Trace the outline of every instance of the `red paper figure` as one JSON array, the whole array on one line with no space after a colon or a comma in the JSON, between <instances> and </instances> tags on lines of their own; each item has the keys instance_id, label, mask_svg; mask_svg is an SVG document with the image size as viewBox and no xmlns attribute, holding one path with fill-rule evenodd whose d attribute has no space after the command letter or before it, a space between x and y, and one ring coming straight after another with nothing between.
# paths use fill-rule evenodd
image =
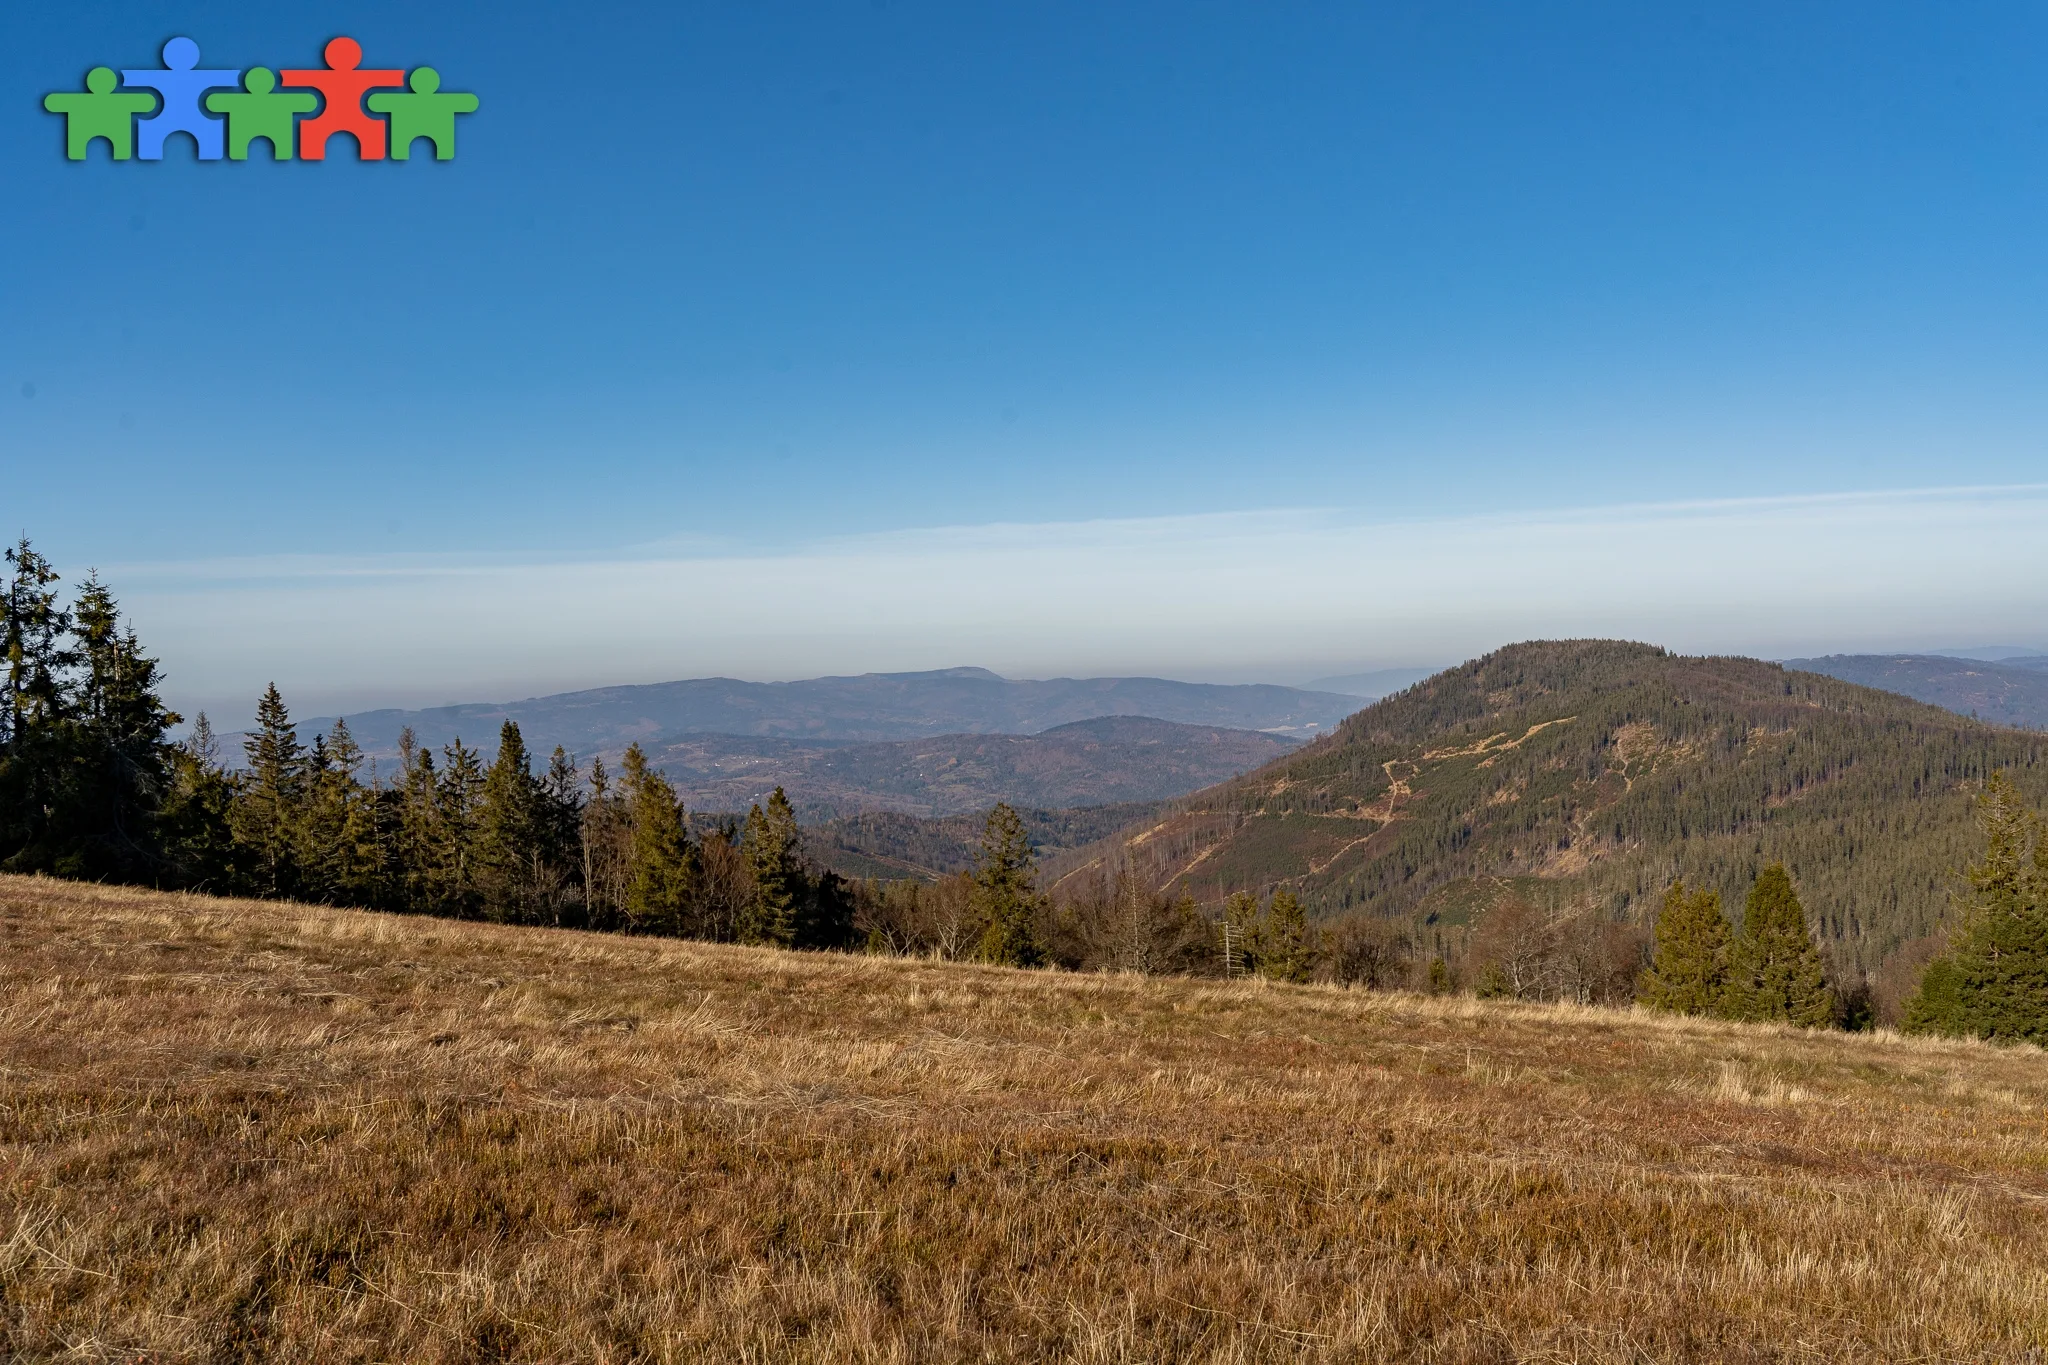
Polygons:
<instances>
[{"instance_id":1,"label":"red paper figure","mask_svg":"<svg viewBox=\"0 0 2048 1365\"><path fill-rule=\"evenodd\" d=\"M328 70L284 70L279 73L283 87L313 88L322 94L325 104L318 116L299 121L299 157L308 160L323 160L327 138L338 131L354 134L362 161L384 159L386 152L386 123L365 113L362 100L369 88L403 86L403 70L358 70L362 49L354 39L344 36L331 40L323 50Z\"/></svg>"}]
</instances>

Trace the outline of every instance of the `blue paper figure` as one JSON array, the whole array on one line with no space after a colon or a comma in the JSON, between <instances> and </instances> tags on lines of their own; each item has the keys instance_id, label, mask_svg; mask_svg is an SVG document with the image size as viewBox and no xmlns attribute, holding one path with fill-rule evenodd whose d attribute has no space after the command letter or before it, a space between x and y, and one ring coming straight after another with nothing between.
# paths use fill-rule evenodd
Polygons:
<instances>
[{"instance_id":1,"label":"blue paper figure","mask_svg":"<svg viewBox=\"0 0 2048 1365\"><path fill-rule=\"evenodd\" d=\"M196 70L200 48L188 37L173 37L161 50L165 70L123 70L123 85L156 90L163 102L156 116L138 121L138 159L161 160L166 137L173 132L188 132L195 138L200 160L219 160L224 156L223 120L206 116L200 109L200 96L209 88L238 86L240 70Z\"/></svg>"}]
</instances>

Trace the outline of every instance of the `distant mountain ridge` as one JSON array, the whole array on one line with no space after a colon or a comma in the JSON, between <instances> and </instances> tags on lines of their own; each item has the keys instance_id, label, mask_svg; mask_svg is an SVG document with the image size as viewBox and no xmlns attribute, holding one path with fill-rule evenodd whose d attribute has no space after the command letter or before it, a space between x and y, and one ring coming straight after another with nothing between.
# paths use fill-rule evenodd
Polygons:
<instances>
[{"instance_id":1,"label":"distant mountain ridge","mask_svg":"<svg viewBox=\"0 0 2048 1365\"><path fill-rule=\"evenodd\" d=\"M1432 668L1394 668L1320 678L1305 684L1308 689L1349 695L1372 701L1402 690L1433 675L1440 670Z\"/></svg>"},{"instance_id":2,"label":"distant mountain ridge","mask_svg":"<svg viewBox=\"0 0 2048 1365\"><path fill-rule=\"evenodd\" d=\"M830 744L754 736L688 735L646 745L648 760L667 774L690 810L741 811L783 786L806 823L879 810L937 818L984 811L998 801L1040 810L1155 801L1185 794L1261 765L1295 747L1290 739L1256 731L1185 725L1144 717L1116 716L1073 722L1029 735L946 735L925 739L859 744Z\"/></svg>"},{"instance_id":3,"label":"distant mountain ridge","mask_svg":"<svg viewBox=\"0 0 2048 1365\"><path fill-rule=\"evenodd\" d=\"M1989 645L1975 647L1934 649L1923 651L1926 655L2008 663L2032 661L2035 666L2048 665L2048 647L2016 645Z\"/></svg>"},{"instance_id":4,"label":"distant mountain ridge","mask_svg":"<svg viewBox=\"0 0 2048 1365\"><path fill-rule=\"evenodd\" d=\"M1864 686L1883 689L1993 723L2035 729L2048 729L2048 656L2017 656L1995 661L1955 656L1898 654L1894 655L1839 655L1785 661L1785 667L1820 673Z\"/></svg>"},{"instance_id":5,"label":"distant mountain ridge","mask_svg":"<svg viewBox=\"0 0 2048 1365\"><path fill-rule=\"evenodd\" d=\"M836 742L880 742L959 734L1032 734L1072 722L1112 716L1142 716L1187 725L1273 732L1299 738L1327 732L1361 704L1357 697L1270 685L1195 684L1155 678L1011 680L977 667L764 683L715 678L603 688L503 703L474 703L416 710L377 710L345 717L358 743L373 757L396 755L400 731L409 726L421 744L439 747L457 738L489 752L504 719L518 721L528 748L544 755L558 744L581 758L614 757L628 745L690 734L716 734ZM327 730L331 717L301 724L308 734Z\"/></svg>"}]
</instances>

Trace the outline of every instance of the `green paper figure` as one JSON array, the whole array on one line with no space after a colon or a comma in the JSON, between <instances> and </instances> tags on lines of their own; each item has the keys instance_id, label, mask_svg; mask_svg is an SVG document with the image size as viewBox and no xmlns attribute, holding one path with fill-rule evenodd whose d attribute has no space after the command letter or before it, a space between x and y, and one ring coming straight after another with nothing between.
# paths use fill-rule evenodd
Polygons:
<instances>
[{"instance_id":1,"label":"green paper figure","mask_svg":"<svg viewBox=\"0 0 2048 1365\"><path fill-rule=\"evenodd\" d=\"M439 73L433 68L423 66L412 71L409 82L412 94L377 93L369 95L364 103L371 112L388 114L390 127L389 154L392 159L409 160L410 143L417 137L428 137L434 143L436 159L446 160L454 158L454 115L476 111L479 99L473 94L439 93Z\"/></svg>"},{"instance_id":2,"label":"green paper figure","mask_svg":"<svg viewBox=\"0 0 2048 1365\"><path fill-rule=\"evenodd\" d=\"M85 160L90 141L102 137L108 140L114 160L129 160L133 152L133 118L156 108L157 97L150 93L115 94L117 75L112 69L102 66L91 69L86 78L87 93L53 93L46 96L44 106L49 112L65 114L67 121L67 157L73 160Z\"/></svg>"},{"instance_id":3,"label":"green paper figure","mask_svg":"<svg viewBox=\"0 0 2048 1365\"><path fill-rule=\"evenodd\" d=\"M276 77L271 70L259 66L249 70L242 78L246 93L215 93L205 98L209 110L228 116L228 158L234 160L247 160L251 141L260 137L269 142L274 160L293 160L295 141L294 115L313 112L319 97L311 92L275 94Z\"/></svg>"}]
</instances>

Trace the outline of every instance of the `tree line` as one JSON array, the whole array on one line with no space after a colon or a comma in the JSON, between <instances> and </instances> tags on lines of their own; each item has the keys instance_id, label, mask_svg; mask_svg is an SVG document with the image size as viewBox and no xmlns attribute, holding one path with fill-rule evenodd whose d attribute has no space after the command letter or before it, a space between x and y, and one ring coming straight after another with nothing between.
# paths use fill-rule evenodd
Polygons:
<instances>
[{"instance_id":1,"label":"tree line","mask_svg":"<svg viewBox=\"0 0 2048 1365\"><path fill-rule=\"evenodd\" d=\"M2005 776L1994 773L1977 802L1985 852L1966 872L1946 950L1926 965L1900 1024L1906 1032L2048 1043L2048 825ZM1868 1025L1867 1003L1832 990L1805 914L1782 864L1765 868L1748 896L1739 931L1731 930L1715 892L1686 890L1681 881L1668 890L1656 925L1656 960L1644 979L1642 1001L1654 1008L1740 1019L1780 1021L1808 1027L1837 1023Z\"/></svg>"},{"instance_id":2,"label":"tree line","mask_svg":"<svg viewBox=\"0 0 2048 1365\"><path fill-rule=\"evenodd\" d=\"M1185 892L1169 897L1129 861L1055 897L1041 888L1031 842L1017 812L1000 803L989 813L973 870L935 883L846 881L807 857L792 806L780 789L742 816L691 815L636 744L614 771L557 749L540 762L508 719L490 761L458 740L436 753L405 735L388 773L367 759L342 720L305 742L274 685L265 691L238 765L228 765L203 714L180 743L169 737L184 721L160 701L161 673L96 575L66 604L54 568L24 539L6 552L7 578L0 602L0 869L485 920L816 949L856 949L1074 969L1241 976L1617 1004L1810 1026L1868 1024L1867 1002L1831 983L1806 913L1782 863L1762 869L1734 926L1714 893L1671 884L1651 932L1591 910L1549 914L1512 895L1491 908L1456 950L1385 918L1357 915L1316 926L1284 878L1264 897L1238 890L1210 915ZM2048 1043L2048 832L2014 785L1994 774L1981 801L1985 854L1971 869L1948 951L1930 963L1905 1014L1910 1030Z\"/></svg>"},{"instance_id":3,"label":"tree line","mask_svg":"<svg viewBox=\"0 0 2048 1365\"><path fill-rule=\"evenodd\" d=\"M845 947L854 941L854 898L844 881L806 861L793 809L781 790L746 814L693 828L668 780L631 747L615 775L595 760L586 772L561 748L537 765L515 722L504 723L491 761L458 740L436 753L404 736L395 768L380 777L342 721L305 743L274 684L265 691L238 766L228 765L203 714L182 743L169 738L182 719L160 701L161 666L144 651L104 584L90 576L68 606L50 563L25 538L9 550L0 632L6 670L0 708L0 867L13 871L498 921L679 935L797 947Z\"/></svg>"}]
</instances>

